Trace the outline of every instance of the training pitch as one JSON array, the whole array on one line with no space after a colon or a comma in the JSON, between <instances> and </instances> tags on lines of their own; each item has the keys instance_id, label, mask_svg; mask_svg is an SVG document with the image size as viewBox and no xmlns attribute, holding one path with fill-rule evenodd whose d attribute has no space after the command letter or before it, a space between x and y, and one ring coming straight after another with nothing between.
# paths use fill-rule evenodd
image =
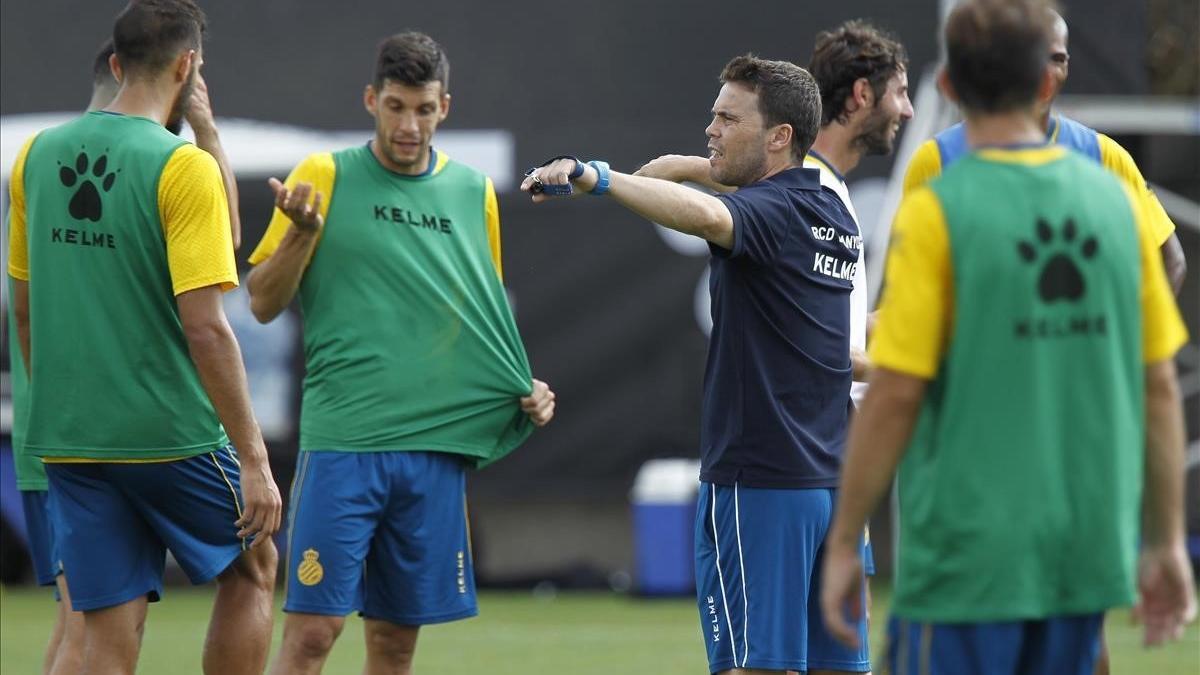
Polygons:
<instances>
[{"instance_id":1,"label":"training pitch","mask_svg":"<svg viewBox=\"0 0 1200 675\"><path fill-rule=\"evenodd\" d=\"M540 673L583 675L637 674L658 675L699 675L707 672L695 606L689 599L644 600L607 593L571 593L485 592L480 595L481 615L475 619L423 629L418 644L416 670L424 675L478 673L497 675ZM200 654L213 590L168 587L164 601L151 605L139 671L150 675L200 673ZM0 592L0 671L7 673L38 673L55 606L47 589L4 587ZM1191 625L1183 641L1158 650L1145 651L1140 648L1140 630L1130 625L1128 612L1114 612L1107 621L1107 636L1113 656L1113 675L1194 675L1200 671L1200 628ZM351 617L325 668L326 675L360 674L364 660L361 620ZM888 601L886 589L877 589L874 614L883 619ZM878 660L884 648L883 631L872 630L872 657ZM283 623L277 600L276 650Z\"/></svg>"}]
</instances>

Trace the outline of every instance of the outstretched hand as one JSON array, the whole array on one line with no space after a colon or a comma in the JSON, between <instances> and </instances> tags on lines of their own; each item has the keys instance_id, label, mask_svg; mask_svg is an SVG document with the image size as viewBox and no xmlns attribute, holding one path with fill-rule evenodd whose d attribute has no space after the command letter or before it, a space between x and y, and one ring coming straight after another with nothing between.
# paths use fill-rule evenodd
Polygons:
<instances>
[{"instance_id":1,"label":"outstretched hand","mask_svg":"<svg viewBox=\"0 0 1200 675\"><path fill-rule=\"evenodd\" d=\"M582 192L586 193L594 188L599 179L597 172L594 168L585 164L581 175L574 179L570 179L570 174L576 169L576 160L571 158L556 159L547 165L531 170L521 183L520 190L531 193L533 202L540 203L555 197L541 191L539 186L552 185L560 186L570 184L577 188L570 196L574 196Z\"/></svg>"},{"instance_id":2,"label":"outstretched hand","mask_svg":"<svg viewBox=\"0 0 1200 675\"><path fill-rule=\"evenodd\" d=\"M323 225L323 217L320 212L322 201L322 194L314 190L310 183L300 182L291 191L277 178L272 177L267 182L275 194L275 204L301 231L312 232L319 230ZM308 202L312 194L312 203Z\"/></svg>"}]
</instances>

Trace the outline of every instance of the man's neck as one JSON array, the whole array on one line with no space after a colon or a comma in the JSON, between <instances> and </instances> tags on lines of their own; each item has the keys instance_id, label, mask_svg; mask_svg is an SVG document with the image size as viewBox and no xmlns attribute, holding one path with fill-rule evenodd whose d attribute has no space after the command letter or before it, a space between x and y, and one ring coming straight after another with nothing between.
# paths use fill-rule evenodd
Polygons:
<instances>
[{"instance_id":1,"label":"man's neck","mask_svg":"<svg viewBox=\"0 0 1200 675\"><path fill-rule=\"evenodd\" d=\"M1045 142L1045 130L1035 115L1031 115L1028 111L1015 111L997 114L969 114L964 122L968 144L972 149L988 146L1007 146L1027 144L1041 144Z\"/></svg>"},{"instance_id":2,"label":"man's neck","mask_svg":"<svg viewBox=\"0 0 1200 675\"><path fill-rule=\"evenodd\" d=\"M1040 126L1044 134L1049 132L1052 113L1052 109L1048 106L1040 118Z\"/></svg>"},{"instance_id":3,"label":"man's neck","mask_svg":"<svg viewBox=\"0 0 1200 675\"><path fill-rule=\"evenodd\" d=\"M762 176L758 178L755 182L767 179L777 174L790 169L800 167L802 164L803 158L797 161L793 161L790 151L776 156L768 156L766 168Z\"/></svg>"},{"instance_id":4,"label":"man's neck","mask_svg":"<svg viewBox=\"0 0 1200 675\"><path fill-rule=\"evenodd\" d=\"M93 96L87 106L85 111L89 112L103 109L112 99L103 100L98 96Z\"/></svg>"},{"instance_id":5,"label":"man's neck","mask_svg":"<svg viewBox=\"0 0 1200 675\"><path fill-rule=\"evenodd\" d=\"M380 165L387 170L401 175L414 176L420 176L429 172L434 155L432 146L426 148L421 159L411 165L400 165L393 162L382 151L377 137L369 143L370 150Z\"/></svg>"},{"instance_id":6,"label":"man's neck","mask_svg":"<svg viewBox=\"0 0 1200 675\"><path fill-rule=\"evenodd\" d=\"M816 152L840 175L845 176L855 169L862 158L864 151L855 142L855 134L849 127L834 121L824 126L820 129L811 149Z\"/></svg>"},{"instance_id":7,"label":"man's neck","mask_svg":"<svg viewBox=\"0 0 1200 675\"><path fill-rule=\"evenodd\" d=\"M147 118L165 126L173 104L176 92L151 82L135 81L124 84L115 97L108 105L101 106L104 110L116 113Z\"/></svg>"}]
</instances>

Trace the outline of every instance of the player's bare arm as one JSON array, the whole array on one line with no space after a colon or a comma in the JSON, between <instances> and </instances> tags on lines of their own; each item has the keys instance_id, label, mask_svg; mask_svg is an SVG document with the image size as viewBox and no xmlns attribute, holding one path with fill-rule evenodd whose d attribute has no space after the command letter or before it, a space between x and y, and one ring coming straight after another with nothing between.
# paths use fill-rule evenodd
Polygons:
<instances>
[{"instance_id":1,"label":"player's bare arm","mask_svg":"<svg viewBox=\"0 0 1200 675\"><path fill-rule=\"evenodd\" d=\"M850 357L853 376L853 380L859 382L866 382L869 376L872 368L872 363L867 352L857 347L850 346Z\"/></svg>"},{"instance_id":2,"label":"player's bare arm","mask_svg":"<svg viewBox=\"0 0 1200 675\"><path fill-rule=\"evenodd\" d=\"M926 380L881 367L873 374L870 388L852 421L838 494L835 517L825 544L821 606L827 626L836 639L850 646L858 647L858 636L854 626L847 619L847 614L856 621L866 609L861 604L862 563L858 553L862 534L871 513L886 493L915 426L927 384Z\"/></svg>"},{"instance_id":3,"label":"player's bare arm","mask_svg":"<svg viewBox=\"0 0 1200 675\"><path fill-rule=\"evenodd\" d=\"M531 394L520 399L522 411L528 415L535 426L542 427L549 423L553 417L556 404L556 395L545 382L533 378L532 382L533 388Z\"/></svg>"},{"instance_id":4,"label":"player's bare arm","mask_svg":"<svg viewBox=\"0 0 1200 675\"><path fill-rule=\"evenodd\" d=\"M27 375L31 370L31 353L29 299L29 282L11 277L13 298L12 296L14 316L17 325L18 339L20 343L22 358Z\"/></svg>"},{"instance_id":5,"label":"player's bare arm","mask_svg":"<svg viewBox=\"0 0 1200 675\"><path fill-rule=\"evenodd\" d=\"M179 314L191 357L204 387L221 422L238 452L241 466L241 483L244 505L241 519L237 523L240 537L256 536L252 545L257 546L268 540L280 528L282 505L280 495L269 465L266 447L252 410L242 358L238 344L224 314L220 286L208 286L180 294L177 298Z\"/></svg>"},{"instance_id":6,"label":"player's bare arm","mask_svg":"<svg viewBox=\"0 0 1200 675\"><path fill-rule=\"evenodd\" d=\"M271 178L268 183L275 194L275 205L293 222L275 252L253 269L247 280L247 289L250 295L252 312L259 322L268 323L281 313L294 297L324 222L321 213L322 193L314 191L310 183L299 183L291 191L277 179Z\"/></svg>"},{"instance_id":7,"label":"player's bare arm","mask_svg":"<svg viewBox=\"0 0 1200 675\"><path fill-rule=\"evenodd\" d=\"M709 159L698 156L672 155L663 155L651 161L636 171L633 175L670 181L675 183L692 182L718 192L727 193L736 191L736 187L722 184L715 181L711 176Z\"/></svg>"},{"instance_id":8,"label":"player's bare arm","mask_svg":"<svg viewBox=\"0 0 1200 675\"><path fill-rule=\"evenodd\" d=\"M1185 434L1179 386L1173 360L1167 359L1146 367L1145 384L1147 434L1144 485L1142 544L1138 568L1139 600L1136 613L1145 625L1145 645L1154 645L1180 638L1185 625L1195 619L1196 609L1192 575L1185 544L1184 507L1183 503L1185 470L1184 463Z\"/></svg>"},{"instance_id":9,"label":"player's bare arm","mask_svg":"<svg viewBox=\"0 0 1200 675\"><path fill-rule=\"evenodd\" d=\"M1186 258L1183 249L1176 233L1172 233L1160 248L1166 274L1173 292L1178 295L1182 288L1187 272Z\"/></svg>"},{"instance_id":10,"label":"player's bare arm","mask_svg":"<svg viewBox=\"0 0 1200 675\"><path fill-rule=\"evenodd\" d=\"M220 171L228 202L232 238L235 251L241 247L241 230L236 179L219 137L205 80L202 75L196 74L194 85L185 110L185 117L195 134L197 147L207 152L216 159Z\"/></svg>"},{"instance_id":11,"label":"player's bare arm","mask_svg":"<svg viewBox=\"0 0 1200 675\"><path fill-rule=\"evenodd\" d=\"M873 364L867 351L851 346L850 351L851 361L853 372L853 380L863 382L868 380L873 368ZM877 312L871 312L867 314L866 336L869 343L877 320Z\"/></svg>"},{"instance_id":12,"label":"player's bare arm","mask_svg":"<svg viewBox=\"0 0 1200 675\"><path fill-rule=\"evenodd\" d=\"M680 232L700 237L726 249L732 249L734 242L733 220L728 208L717 198L686 187L662 180L612 171L609 176L609 194L622 205L647 219ZM521 184L521 189L530 193L537 182L547 185L573 185L578 191L591 192L599 182L599 174L595 168L585 164L582 173L573 180L567 177L576 169L577 161L573 159L558 159L532 172ZM553 197L541 192L532 192L533 201L540 203Z\"/></svg>"}]
</instances>

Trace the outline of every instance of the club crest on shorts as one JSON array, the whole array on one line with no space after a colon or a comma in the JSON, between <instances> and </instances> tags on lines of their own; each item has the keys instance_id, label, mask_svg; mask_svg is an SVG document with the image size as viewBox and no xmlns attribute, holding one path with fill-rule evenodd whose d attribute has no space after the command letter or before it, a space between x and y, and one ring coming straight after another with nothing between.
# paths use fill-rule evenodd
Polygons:
<instances>
[{"instance_id":1,"label":"club crest on shorts","mask_svg":"<svg viewBox=\"0 0 1200 675\"><path fill-rule=\"evenodd\" d=\"M304 586L312 586L318 584L323 578L323 566L318 562L319 554L316 550L310 548L303 552L303 560L299 565L297 569L297 578Z\"/></svg>"}]
</instances>

